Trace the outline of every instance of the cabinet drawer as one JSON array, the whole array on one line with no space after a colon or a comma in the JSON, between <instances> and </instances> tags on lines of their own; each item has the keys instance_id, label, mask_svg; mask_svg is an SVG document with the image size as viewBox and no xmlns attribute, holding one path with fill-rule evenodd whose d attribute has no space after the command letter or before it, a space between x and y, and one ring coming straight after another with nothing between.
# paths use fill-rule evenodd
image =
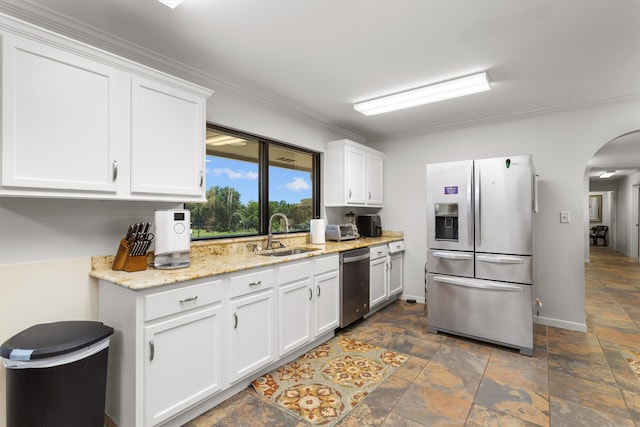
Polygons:
<instances>
[{"instance_id":1,"label":"cabinet drawer","mask_svg":"<svg viewBox=\"0 0 640 427\"><path fill-rule=\"evenodd\" d=\"M429 273L433 273L469 277L474 277L474 256L473 252L452 251L440 250L435 250L429 249L427 252L427 267Z\"/></svg>"},{"instance_id":2,"label":"cabinet drawer","mask_svg":"<svg viewBox=\"0 0 640 427\"><path fill-rule=\"evenodd\" d=\"M389 253L389 249L388 245L380 245L382 246L378 246L372 247L370 249L370 259L375 259L379 258L384 257Z\"/></svg>"},{"instance_id":3,"label":"cabinet drawer","mask_svg":"<svg viewBox=\"0 0 640 427\"><path fill-rule=\"evenodd\" d=\"M284 284L303 279L312 276L312 261L304 261L302 262L294 263L285 265L279 268L278 275L278 284Z\"/></svg>"},{"instance_id":4,"label":"cabinet drawer","mask_svg":"<svg viewBox=\"0 0 640 427\"><path fill-rule=\"evenodd\" d=\"M476 276L477 278L527 284L533 284L533 260L531 256L502 255L498 254L475 254L475 262Z\"/></svg>"},{"instance_id":5,"label":"cabinet drawer","mask_svg":"<svg viewBox=\"0 0 640 427\"><path fill-rule=\"evenodd\" d=\"M315 259L315 263L314 274L317 275L330 271L338 270L339 266L339 257L337 254L335 255L326 256Z\"/></svg>"},{"instance_id":6,"label":"cabinet drawer","mask_svg":"<svg viewBox=\"0 0 640 427\"><path fill-rule=\"evenodd\" d=\"M273 283L274 269L269 269L243 274L235 275L230 278L231 294L232 298L259 290L265 289L273 287Z\"/></svg>"},{"instance_id":7,"label":"cabinet drawer","mask_svg":"<svg viewBox=\"0 0 640 427\"><path fill-rule=\"evenodd\" d=\"M213 303L222 300L222 279L213 281L157 293L144 296L145 310L144 320L147 321Z\"/></svg>"}]
</instances>

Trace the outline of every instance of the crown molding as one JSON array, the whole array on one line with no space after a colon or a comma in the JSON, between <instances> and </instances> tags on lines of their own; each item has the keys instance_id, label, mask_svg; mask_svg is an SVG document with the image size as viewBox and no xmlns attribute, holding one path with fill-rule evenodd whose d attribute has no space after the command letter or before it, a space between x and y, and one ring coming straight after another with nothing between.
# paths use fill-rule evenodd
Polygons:
<instances>
[{"instance_id":1,"label":"crown molding","mask_svg":"<svg viewBox=\"0 0 640 427\"><path fill-rule=\"evenodd\" d=\"M349 139L362 140L362 136L350 131L334 125L287 102L264 96L200 70L178 62L170 58L119 37L57 12L29 0L0 0L0 12L11 17L64 36L129 60L215 91L215 87L221 87L228 91L257 102L288 115L297 117L318 126L342 134Z\"/></svg>"}]
</instances>

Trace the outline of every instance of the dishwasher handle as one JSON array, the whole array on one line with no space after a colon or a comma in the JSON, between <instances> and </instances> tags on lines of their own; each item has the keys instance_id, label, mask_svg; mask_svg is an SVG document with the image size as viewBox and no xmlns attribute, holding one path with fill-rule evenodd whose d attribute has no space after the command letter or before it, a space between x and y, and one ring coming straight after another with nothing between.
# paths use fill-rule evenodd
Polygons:
<instances>
[{"instance_id":1,"label":"dishwasher handle","mask_svg":"<svg viewBox=\"0 0 640 427\"><path fill-rule=\"evenodd\" d=\"M349 263L356 262L368 259L370 258L370 254L369 253L365 253L367 254L352 257L346 256L343 257L343 263Z\"/></svg>"}]
</instances>

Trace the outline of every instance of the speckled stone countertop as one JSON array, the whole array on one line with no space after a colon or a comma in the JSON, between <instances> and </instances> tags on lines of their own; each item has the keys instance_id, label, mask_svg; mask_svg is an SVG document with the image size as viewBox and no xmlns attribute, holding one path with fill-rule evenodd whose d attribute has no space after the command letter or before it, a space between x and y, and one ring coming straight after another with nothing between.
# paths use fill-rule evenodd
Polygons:
<instances>
[{"instance_id":1,"label":"speckled stone countertop","mask_svg":"<svg viewBox=\"0 0 640 427\"><path fill-rule=\"evenodd\" d=\"M303 248L314 249L312 251L294 255L277 257L264 256L253 250L255 246L266 246L266 238L240 238L191 242L190 266L186 268L163 270L154 268L152 254L148 256L148 268L142 271L130 272L112 270L114 255L92 257L91 277L108 281L133 290L142 290L168 284L283 263L315 256L339 252L397 241L404 238L404 232L384 231L382 237L372 238L362 238L340 242L328 242L319 245L309 244L309 233L297 233L273 236L285 244L287 248Z\"/></svg>"}]
</instances>

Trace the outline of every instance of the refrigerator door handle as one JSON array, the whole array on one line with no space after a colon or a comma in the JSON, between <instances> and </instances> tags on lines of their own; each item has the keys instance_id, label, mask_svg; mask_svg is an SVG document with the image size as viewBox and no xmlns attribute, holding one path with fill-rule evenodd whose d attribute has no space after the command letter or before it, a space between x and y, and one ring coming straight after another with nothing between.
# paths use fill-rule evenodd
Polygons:
<instances>
[{"instance_id":1,"label":"refrigerator door handle","mask_svg":"<svg viewBox=\"0 0 640 427\"><path fill-rule=\"evenodd\" d=\"M471 253L451 252L440 251L436 251L432 253L435 258L440 258L450 260L469 260L473 259L473 254Z\"/></svg>"},{"instance_id":2,"label":"refrigerator door handle","mask_svg":"<svg viewBox=\"0 0 640 427\"><path fill-rule=\"evenodd\" d=\"M434 276L434 281L456 286L468 288L473 288L487 290L491 290L507 292L516 292L523 293L524 291L524 287L483 280L459 278L460 277L438 276Z\"/></svg>"},{"instance_id":3,"label":"refrigerator door handle","mask_svg":"<svg viewBox=\"0 0 640 427\"><path fill-rule=\"evenodd\" d=\"M473 247L474 237L473 235L474 231L473 225L474 217L474 213L472 201L473 187L472 185L473 181L473 172L474 174L473 166L473 162L469 166L468 180L467 185L467 221L468 241Z\"/></svg>"},{"instance_id":4,"label":"refrigerator door handle","mask_svg":"<svg viewBox=\"0 0 640 427\"><path fill-rule=\"evenodd\" d=\"M475 186L475 216L476 220L475 224L476 234L475 232L476 240L475 244L478 248L481 244L481 196L480 192L481 176L481 170L478 164L476 167Z\"/></svg>"},{"instance_id":5,"label":"refrigerator door handle","mask_svg":"<svg viewBox=\"0 0 640 427\"><path fill-rule=\"evenodd\" d=\"M507 256L503 255L476 255L476 260L484 262L504 264L524 264L524 258L520 257Z\"/></svg>"}]
</instances>

